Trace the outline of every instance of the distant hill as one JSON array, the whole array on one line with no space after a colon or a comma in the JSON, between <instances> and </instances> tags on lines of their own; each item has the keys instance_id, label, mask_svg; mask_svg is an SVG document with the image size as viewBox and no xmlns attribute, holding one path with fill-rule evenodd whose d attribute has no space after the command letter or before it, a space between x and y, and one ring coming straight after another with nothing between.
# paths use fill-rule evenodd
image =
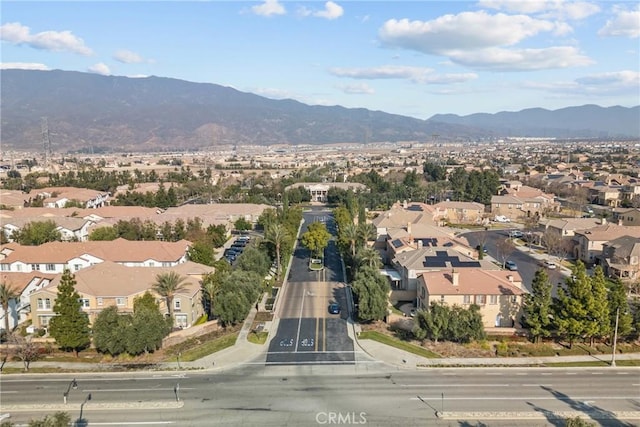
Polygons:
<instances>
[{"instance_id":1,"label":"distant hill","mask_svg":"<svg viewBox=\"0 0 640 427\"><path fill-rule=\"evenodd\" d=\"M620 138L629 137L636 138L640 137L640 106L629 108L617 106L605 108L595 105L587 105L578 107L569 107L552 111L540 108L527 109L517 112L502 112L494 114L479 113L465 116L461 116L450 114L438 114L431 117L428 121L468 126L485 129L499 135L571 138L581 137L590 138Z\"/></svg>"},{"instance_id":2,"label":"distant hill","mask_svg":"<svg viewBox=\"0 0 640 427\"><path fill-rule=\"evenodd\" d=\"M18 149L38 149L42 147L41 118L47 116L53 150L59 152L87 151L147 151L210 148L217 145L319 144L345 142L432 141L436 134L439 141L463 141L505 136L638 136L638 109L618 107L614 110L588 106L571 108L571 120L556 117L555 112L540 110L460 117L453 115L438 115L426 120L362 109L350 109L338 106L311 106L292 100L274 100L214 84L196 83L162 77L132 78L66 71L2 70L0 74L1 130L3 146Z\"/></svg>"}]
</instances>

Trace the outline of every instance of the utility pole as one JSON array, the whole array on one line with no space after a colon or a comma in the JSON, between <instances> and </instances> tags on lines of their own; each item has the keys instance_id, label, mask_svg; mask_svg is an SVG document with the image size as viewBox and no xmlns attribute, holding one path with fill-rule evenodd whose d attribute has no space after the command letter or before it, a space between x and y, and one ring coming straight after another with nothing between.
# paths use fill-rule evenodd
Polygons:
<instances>
[{"instance_id":1,"label":"utility pole","mask_svg":"<svg viewBox=\"0 0 640 427\"><path fill-rule=\"evenodd\" d=\"M41 126L43 149L43 155L44 159L43 166L45 170L48 170L51 157L51 144L47 117L42 117L41 122Z\"/></svg>"},{"instance_id":2,"label":"utility pole","mask_svg":"<svg viewBox=\"0 0 640 427\"><path fill-rule=\"evenodd\" d=\"M618 329L619 313L620 309L618 306L616 313L616 319L614 332L613 347L612 356L611 367L616 367L616 363L615 359L616 355L616 351L617 337Z\"/></svg>"}]
</instances>

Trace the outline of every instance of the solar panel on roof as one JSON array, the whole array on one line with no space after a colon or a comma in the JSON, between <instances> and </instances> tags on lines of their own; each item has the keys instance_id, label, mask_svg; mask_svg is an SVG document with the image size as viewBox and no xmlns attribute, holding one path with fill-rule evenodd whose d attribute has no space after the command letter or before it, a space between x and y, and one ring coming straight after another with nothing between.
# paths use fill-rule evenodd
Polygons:
<instances>
[{"instance_id":1,"label":"solar panel on roof","mask_svg":"<svg viewBox=\"0 0 640 427\"><path fill-rule=\"evenodd\" d=\"M395 248L399 248L399 247L403 246L403 242L401 240L397 239L396 239L391 242L392 244Z\"/></svg>"}]
</instances>

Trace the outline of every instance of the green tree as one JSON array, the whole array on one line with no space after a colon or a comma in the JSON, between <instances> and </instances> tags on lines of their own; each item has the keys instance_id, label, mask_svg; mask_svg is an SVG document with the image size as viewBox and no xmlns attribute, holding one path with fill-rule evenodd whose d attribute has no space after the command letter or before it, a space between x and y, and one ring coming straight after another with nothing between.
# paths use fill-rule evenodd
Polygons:
<instances>
[{"instance_id":1,"label":"green tree","mask_svg":"<svg viewBox=\"0 0 640 427\"><path fill-rule=\"evenodd\" d=\"M451 311L449 307L445 305L433 302L428 310L419 310L415 319L415 325L413 331L415 336L421 339L426 338L434 340L437 344L438 340L446 336L451 315Z\"/></svg>"},{"instance_id":2,"label":"green tree","mask_svg":"<svg viewBox=\"0 0 640 427\"><path fill-rule=\"evenodd\" d=\"M359 237L358 226L352 222L346 224L340 228L339 233L340 240L346 242L350 250L351 258L355 260L358 238Z\"/></svg>"},{"instance_id":3,"label":"green tree","mask_svg":"<svg viewBox=\"0 0 640 427\"><path fill-rule=\"evenodd\" d=\"M4 281L0 285L0 306L2 307L4 314L4 330L8 337L10 330L9 322L10 314L9 309L11 300L16 300L19 296L19 294L8 282Z\"/></svg>"},{"instance_id":4,"label":"green tree","mask_svg":"<svg viewBox=\"0 0 640 427\"><path fill-rule=\"evenodd\" d=\"M33 419L28 422L28 427L66 427L71 425L71 416L66 412L59 411L51 415L47 415L42 419Z\"/></svg>"},{"instance_id":5,"label":"green tree","mask_svg":"<svg viewBox=\"0 0 640 427\"><path fill-rule=\"evenodd\" d=\"M171 318L166 319L160 311L159 306L154 297L150 292L146 292L143 296L139 297L134 300L134 311L131 318L131 322L126 332L127 352L132 355L137 355L143 353L147 354L160 348L162 344L162 339L170 333L172 324Z\"/></svg>"},{"instance_id":6,"label":"green tree","mask_svg":"<svg viewBox=\"0 0 640 427\"><path fill-rule=\"evenodd\" d=\"M93 230L89 235L88 239L91 241L110 241L114 240L118 238L118 231L112 225L107 227L100 227Z\"/></svg>"},{"instance_id":7,"label":"green tree","mask_svg":"<svg viewBox=\"0 0 640 427\"><path fill-rule=\"evenodd\" d=\"M245 219L246 218L241 217L234 222L234 228L237 230L242 231L251 230L253 227L251 223Z\"/></svg>"},{"instance_id":8,"label":"green tree","mask_svg":"<svg viewBox=\"0 0 640 427\"><path fill-rule=\"evenodd\" d=\"M217 297L222 285L222 282L229 273L230 267L228 263L224 261L215 263L215 270L213 273L209 273L204 276L201 283L203 294L203 300L204 306L210 319L213 317Z\"/></svg>"},{"instance_id":9,"label":"green tree","mask_svg":"<svg viewBox=\"0 0 640 427\"><path fill-rule=\"evenodd\" d=\"M76 282L75 276L66 268L57 287L57 296L54 305L53 310L56 315L50 320L49 328L49 332L61 349L68 351L73 351L74 355L78 358L78 352L86 348L90 345L90 333L89 320L87 314L82 310L81 305L80 296L75 289Z\"/></svg>"},{"instance_id":10,"label":"green tree","mask_svg":"<svg viewBox=\"0 0 640 427\"><path fill-rule=\"evenodd\" d=\"M234 325L244 320L249 310L251 304L243 293L237 292L231 289L224 289L219 293L214 311L224 325Z\"/></svg>"},{"instance_id":11,"label":"green tree","mask_svg":"<svg viewBox=\"0 0 640 427\"><path fill-rule=\"evenodd\" d=\"M382 266L382 262L381 257L379 251L369 246L365 246L360 248L356 255L358 269L367 267L378 270Z\"/></svg>"},{"instance_id":12,"label":"green tree","mask_svg":"<svg viewBox=\"0 0 640 427\"><path fill-rule=\"evenodd\" d=\"M211 266L214 262L214 253L213 246L208 242L204 240L199 240L194 242L188 250L189 261L190 260L197 263L206 265Z\"/></svg>"},{"instance_id":13,"label":"green tree","mask_svg":"<svg viewBox=\"0 0 640 427\"><path fill-rule=\"evenodd\" d=\"M589 328L587 336L590 338L590 345L593 346L595 338L600 338L608 336L612 332L608 298L607 283L602 267L599 265L594 268L594 274L591 278L591 299L589 307Z\"/></svg>"},{"instance_id":14,"label":"green tree","mask_svg":"<svg viewBox=\"0 0 640 427\"><path fill-rule=\"evenodd\" d=\"M587 274L586 269L583 263L579 261L574 268L572 277L566 279L565 286L558 289L558 295L554 303L554 315L556 326L560 335L568 339L571 348L576 339L587 336L591 336L597 332L597 329L593 327L593 320L590 310L593 305L593 300L591 280Z\"/></svg>"},{"instance_id":15,"label":"green tree","mask_svg":"<svg viewBox=\"0 0 640 427\"><path fill-rule=\"evenodd\" d=\"M252 246L245 249L241 256L238 259L236 263L236 270L256 273L261 278L266 276L271 266L271 262L266 252L259 249L253 246Z\"/></svg>"},{"instance_id":16,"label":"green tree","mask_svg":"<svg viewBox=\"0 0 640 427\"><path fill-rule=\"evenodd\" d=\"M331 235L327 230L326 225L320 222L313 222L308 226L308 230L301 235L301 244L310 250L314 257L322 257L324 250L328 245Z\"/></svg>"},{"instance_id":17,"label":"green tree","mask_svg":"<svg viewBox=\"0 0 640 427\"><path fill-rule=\"evenodd\" d=\"M626 289L620 278L613 282L613 283L609 289L608 297L610 318L609 322L611 331L614 332L616 324L616 315L618 318L618 337L624 337L629 336L633 330L633 316L630 310L629 304L626 293Z\"/></svg>"},{"instance_id":18,"label":"green tree","mask_svg":"<svg viewBox=\"0 0 640 427\"><path fill-rule=\"evenodd\" d=\"M541 337L546 337L551 336L553 306L553 302L551 293L552 287L545 269L540 269L536 271L532 284L532 292L525 295L523 311L524 315L524 321L534 342L538 343Z\"/></svg>"},{"instance_id":19,"label":"green tree","mask_svg":"<svg viewBox=\"0 0 640 427\"><path fill-rule=\"evenodd\" d=\"M383 319L388 314L388 294L390 290L388 280L376 270L368 267L358 270L355 279L352 283L352 287L358 302L358 317L364 321L371 321Z\"/></svg>"},{"instance_id":20,"label":"green tree","mask_svg":"<svg viewBox=\"0 0 640 427\"><path fill-rule=\"evenodd\" d=\"M165 299L170 321L173 322L173 301L176 294L184 291L187 289L186 278L173 271L170 271L165 273L161 273L156 276L156 280L153 286L153 290Z\"/></svg>"},{"instance_id":21,"label":"green tree","mask_svg":"<svg viewBox=\"0 0 640 427\"><path fill-rule=\"evenodd\" d=\"M268 225L265 231L265 241L273 245L275 250L276 270L276 279L279 280L281 267L281 250L283 245L289 243L291 237L286 227L280 223L273 223Z\"/></svg>"},{"instance_id":22,"label":"green tree","mask_svg":"<svg viewBox=\"0 0 640 427\"><path fill-rule=\"evenodd\" d=\"M115 356L125 352L127 348L126 330L131 323L131 316L127 314L119 314L117 306L110 306L101 311L97 316L92 326L93 338L93 344L97 351Z\"/></svg>"},{"instance_id":23,"label":"green tree","mask_svg":"<svg viewBox=\"0 0 640 427\"><path fill-rule=\"evenodd\" d=\"M57 224L52 220L45 221L35 221L25 224L21 230L14 232L12 236L13 240L22 245L35 246L54 241L60 241L62 237L61 233L57 229Z\"/></svg>"}]
</instances>

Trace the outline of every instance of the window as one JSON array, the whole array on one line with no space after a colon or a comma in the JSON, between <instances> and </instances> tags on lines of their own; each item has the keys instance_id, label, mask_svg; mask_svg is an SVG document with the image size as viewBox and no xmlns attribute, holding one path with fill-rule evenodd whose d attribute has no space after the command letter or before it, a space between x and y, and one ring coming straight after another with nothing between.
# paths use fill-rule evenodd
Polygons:
<instances>
[{"instance_id":1,"label":"window","mask_svg":"<svg viewBox=\"0 0 640 427\"><path fill-rule=\"evenodd\" d=\"M90 303L89 299L80 299L82 309L83 308L90 308Z\"/></svg>"},{"instance_id":2,"label":"window","mask_svg":"<svg viewBox=\"0 0 640 427\"><path fill-rule=\"evenodd\" d=\"M9 271L9 265L5 264L1 264L3 265L0 265L0 270L3 271Z\"/></svg>"},{"instance_id":3,"label":"window","mask_svg":"<svg viewBox=\"0 0 640 427\"><path fill-rule=\"evenodd\" d=\"M517 296L513 295L512 297L511 295L511 302L513 303L517 303Z\"/></svg>"},{"instance_id":4,"label":"window","mask_svg":"<svg viewBox=\"0 0 640 427\"><path fill-rule=\"evenodd\" d=\"M498 298L498 296L496 295L490 295L490 304L494 304L493 305L497 304Z\"/></svg>"},{"instance_id":5,"label":"window","mask_svg":"<svg viewBox=\"0 0 640 427\"><path fill-rule=\"evenodd\" d=\"M154 261L150 261L149 263L149 267L155 267L155 263Z\"/></svg>"},{"instance_id":6,"label":"window","mask_svg":"<svg viewBox=\"0 0 640 427\"><path fill-rule=\"evenodd\" d=\"M440 302L443 303L445 302L445 295L441 295L440 298Z\"/></svg>"},{"instance_id":7,"label":"window","mask_svg":"<svg viewBox=\"0 0 640 427\"><path fill-rule=\"evenodd\" d=\"M32 271L40 271L40 264L31 264L31 267Z\"/></svg>"},{"instance_id":8,"label":"window","mask_svg":"<svg viewBox=\"0 0 640 427\"><path fill-rule=\"evenodd\" d=\"M74 271L79 271L81 269L81 265L79 264L74 264Z\"/></svg>"},{"instance_id":9,"label":"window","mask_svg":"<svg viewBox=\"0 0 640 427\"><path fill-rule=\"evenodd\" d=\"M119 306L124 306L125 304L125 298L123 297L117 297L116 300L116 305Z\"/></svg>"},{"instance_id":10,"label":"window","mask_svg":"<svg viewBox=\"0 0 640 427\"><path fill-rule=\"evenodd\" d=\"M50 310L51 308L51 300L48 298L38 298L37 301L37 308L40 310Z\"/></svg>"},{"instance_id":11,"label":"window","mask_svg":"<svg viewBox=\"0 0 640 427\"><path fill-rule=\"evenodd\" d=\"M169 262L162 262L162 267L171 267L171 263Z\"/></svg>"},{"instance_id":12,"label":"window","mask_svg":"<svg viewBox=\"0 0 640 427\"><path fill-rule=\"evenodd\" d=\"M98 306L102 306L103 304L103 299L102 297L98 297L97 300L97 304Z\"/></svg>"},{"instance_id":13,"label":"window","mask_svg":"<svg viewBox=\"0 0 640 427\"><path fill-rule=\"evenodd\" d=\"M476 295L475 298L475 303L481 305L487 304L486 303L486 295Z\"/></svg>"},{"instance_id":14,"label":"window","mask_svg":"<svg viewBox=\"0 0 640 427\"><path fill-rule=\"evenodd\" d=\"M175 299L174 302L174 309L177 310L181 310L181 301L179 299Z\"/></svg>"},{"instance_id":15,"label":"window","mask_svg":"<svg viewBox=\"0 0 640 427\"><path fill-rule=\"evenodd\" d=\"M55 265L53 264L46 264L46 271L55 271Z\"/></svg>"},{"instance_id":16,"label":"window","mask_svg":"<svg viewBox=\"0 0 640 427\"><path fill-rule=\"evenodd\" d=\"M466 304L470 304L471 302L471 296L469 295L464 295L463 298L463 303Z\"/></svg>"}]
</instances>

